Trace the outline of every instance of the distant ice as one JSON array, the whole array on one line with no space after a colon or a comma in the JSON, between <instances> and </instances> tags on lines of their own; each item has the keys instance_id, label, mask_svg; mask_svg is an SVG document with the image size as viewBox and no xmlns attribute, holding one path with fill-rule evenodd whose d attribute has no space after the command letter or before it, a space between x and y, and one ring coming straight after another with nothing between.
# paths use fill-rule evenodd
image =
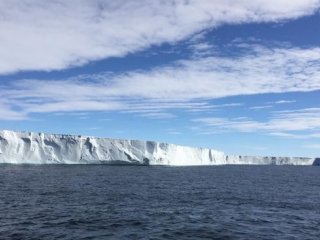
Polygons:
<instances>
[{"instance_id":1,"label":"distant ice","mask_svg":"<svg viewBox=\"0 0 320 240\"><path fill-rule=\"evenodd\" d=\"M18 132L3 130L0 133L0 163L26 164L128 164L151 165L166 165L181 166L204 165L243 164L263 164L286 165L312 165L317 161L313 158L289 157L258 157L248 156L226 155L220 151L204 148L195 148L151 141L125 140L80 136L51 134L28 132Z\"/></svg>"}]
</instances>

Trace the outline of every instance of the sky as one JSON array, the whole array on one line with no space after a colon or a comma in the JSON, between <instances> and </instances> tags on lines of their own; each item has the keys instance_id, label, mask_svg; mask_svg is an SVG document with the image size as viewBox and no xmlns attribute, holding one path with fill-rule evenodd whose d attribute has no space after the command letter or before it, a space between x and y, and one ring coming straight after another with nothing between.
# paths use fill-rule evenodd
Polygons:
<instances>
[{"instance_id":1,"label":"sky","mask_svg":"<svg viewBox=\"0 0 320 240\"><path fill-rule=\"evenodd\" d=\"M0 0L0 129L70 134L129 139L152 140L190 146L207 147L223 151L230 154L269 156L297 156L320 157L320 0L241 0L237 1L221 0L119 0L115 1L97 0Z\"/></svg>"}]
</instances>

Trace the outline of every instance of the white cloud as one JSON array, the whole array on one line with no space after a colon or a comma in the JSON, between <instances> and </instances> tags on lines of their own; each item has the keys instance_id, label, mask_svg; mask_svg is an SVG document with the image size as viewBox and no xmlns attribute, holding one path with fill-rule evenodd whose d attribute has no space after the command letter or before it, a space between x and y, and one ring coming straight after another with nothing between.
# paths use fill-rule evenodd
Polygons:
<instances>
[{"instance_id":1,"label":"white cloud","mask_svg":"<svg viewBox=\"0 0 320 240\"><path fill-rule=\"evenodd\" d=\"M72 99L68 99L67 101L60 101L41 104L23 104L24 108L25 106L25 111L30 112L42 113L55 112L60 112L81 111L108 111L117 110L125 107L123 103L117 102L113 102L111 101L107 102L91 100L77 100L73 101Z\"/></svg>"},{"instance_id":2,"label":"white cloud","mask_svg":"<svg viewBox=\"0 0 320 240\"><path fill-rule=\"evenodd\" d=\"M277 93L295 91L308 91L320 89L320 62L318 57L320 54L320 48L306 49L270 49L262 48L250 54L237 58L215 57L207 57L191 60L179 61L175 65L161 68L157 68L147 72L132 72L118 76L111 81L111 85L108 91L110 95L117 95L155 99L187 100L201 98L219 98L228 96L263 93Z\"/></svg>"},{"instance_id":3,"label":"white cloud","mask_svg":"<svg viewBox=\"0 0 320 240\"><path fill-rule=\"evenodd\" d=\"M149 113L145 113L139 114L140 116L149 118L154 119L165 119L174 118L175 116L174 114L163 112L147 112Z\"/></svg>"},{"instance_id":4,"label":"white cloud","mask_svg":"<svg viewBox=\"0 0 320 240\"><path fill-rule=\"evenodd\" d=\"M27 119L27 115L23 112L16 111L12 109L10 109L7 105L7 104L5 105L0 102L0 119L3 120L23 120Z\"/></svg>"},{"instance_id":5,"label":"white cloud","mask_svg":"<svg viewBox=\"0 0 320 240\"><path fill-rule=\"evenodd\" d=\"M171 135L180 135L183 133L179 132L181 131L169 130L167 133Z\"/></svg>"},{"instance_id":6,"label":"white cloud","mask_svg":"<svg viewBox=\"0 0 320 240\"><path fill-rule=\"evenodd\" d=\"M167 42L172 43L182 40L200 31L226 24L237 24L249 22L280 21L311 14L319 9L320 0L243 0L237 1L213 0L174 0L163 1L159 0L150 1L140 0L131 1L127 0L108 1L98 0L54 0L50 1L34 0L0 0L0 74L4 74L24 70L48 70L63 69L72 66L85 64L90 61L111 57L123 56L130 53Z\"/></svg>"},{"instance_id":7,"label":"white cloud","mask_svg":"<svg viewBox=\"0 0 320 240\"><path fill-rule=\"evenodd\" d=\"M242 132L258 132L267 133L272 135L284 137L299 138L307 138L316 137L320 136L313 131L320 131L320 108L307 108L303 109L288 111L282 111L274 112L272 116L267 121L263 121L253 120L247 118L243 119L239 119L217 118L216 117L200 118L194 120L195 122L203 124L205 128L209 128L210 133L216 130L220 130ZM306 135L307 134L302 131L313 132Z\"/></svg>"},{"instance_id":8,"label":"white cloud","mask_svg":"<svg viewBox=\"0 0 320 240\"><path fill-rule=\"evenodd\" d=\"M272 106L270 105L263 105L261 106L257 106L251 107L248 109L255 110L259 110L268 108L272 108Z\"/></svg>"},{"instance_id":9,"label":"white cloud","mask_svg":"<svg viewBox=\"0 0 320 240\"><path fill-rule=\"evenodd\" d=\"M320 149L320 143L318 144L313 144L305 145L304 148L318 149Z\"/></svg>"},{"instance_id":10,"label":"white cloud","mask_svg":"<svg viewBox=\"0 0 320 240\"><path fill-rule=\"evenodd\" d=\"M90 127L85 129L86 130L93 131L102 129L99 127Z\"/></svg>"},{"instance_id":11,"label":"white cloud","mask_svg":"<svg viewBox=\"0 0 320 240\"><path fill-rule=\"evenodd\" d=\"M205 57L179 61L172 65L153 69L149 71L133 71L117 75L108 73L79 76L64 80L17 80L4 87L0 88L0 97L7 100L2 104L6 110L0 119L17 118L31 113L89 111L121 111L144 114L150 116L155 113L169 116L166 112L171 109L183 109L191 112L216 110L218 106L210 104L208 100L231 96L270 93L279 93L297 91L311 91L320 89L320 48L305 49L293 48L279 48L271 49L258 46L245 55L236 57ZM230 107L227 105L223 105L219 107Z\"/></svg>"},{"instance_id":12,"label":"white cloud","mask_svg":"<svg viewBox=\"0 0 320 240\"><path fill-rule=\"evenodd\" d=\"M277 104L285 104L294 103L297 101L295 100L279 100L272 103Z\"/></svg>"},{"instance_id":13,"label":"white cloud","mask_svg":"<svg viewBox=\"0 0 320 240\"><path fill-rule=\"evenodd\" d=\"M314 132L316 133L311 133L307 134L303 133L304 134L296 134L284 132L273 132L271 133L270 134L270 135L282 137L294 139L305 139L316 138L320 138L320 133Z\"/></svg>"}]
</instances>

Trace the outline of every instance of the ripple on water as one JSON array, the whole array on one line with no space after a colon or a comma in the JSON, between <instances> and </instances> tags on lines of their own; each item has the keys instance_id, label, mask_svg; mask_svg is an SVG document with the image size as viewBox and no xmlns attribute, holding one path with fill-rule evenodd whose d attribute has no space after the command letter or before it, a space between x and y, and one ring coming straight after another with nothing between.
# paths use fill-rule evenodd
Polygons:
<instances>
[{"instance_id":1,"label":"ripple on water","mask_svg":"<svg viewBox=\"0 0 320 240\"><path fill-rule=\"evenodd\" d=\"M144 167L122 166L15 166L0 166L0 184L1 188L0 203L0 239L194 239L198 238L205 239L318 239L320 232L319 228L320 222L320 167L266 166L228 166L206 167Z\"/></svg>"}]
</instances>

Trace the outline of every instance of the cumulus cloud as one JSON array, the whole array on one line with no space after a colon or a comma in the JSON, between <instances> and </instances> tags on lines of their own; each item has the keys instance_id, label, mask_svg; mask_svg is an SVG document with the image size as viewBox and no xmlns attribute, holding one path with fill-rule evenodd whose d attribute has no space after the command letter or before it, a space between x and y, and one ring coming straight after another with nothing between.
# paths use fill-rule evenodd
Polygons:
<instances>
[{"instance_id":1,"label":"cumulus cloud","mask_svg":"<svg viewBox=\"0 0 320 240\"><path fill-rule=\"evenodd\" d=\"M67 68L71 66L82 65L90 61L111 57L117 57L145 49L153 45L158 45L164 43L174 43L184 39L200 31L226 24L236 24L250 22L280 21L311 14L319 9L320 0L243 0L239 1L211 0L171 0L165 1L157 0L153 1L141 0L132 1L128 0L109 1L97 0L54 0L50 1L32 0L0 0L0 74L12 73L21 70L43 70L47 71Z\"/></svg>"}]
</instances>

